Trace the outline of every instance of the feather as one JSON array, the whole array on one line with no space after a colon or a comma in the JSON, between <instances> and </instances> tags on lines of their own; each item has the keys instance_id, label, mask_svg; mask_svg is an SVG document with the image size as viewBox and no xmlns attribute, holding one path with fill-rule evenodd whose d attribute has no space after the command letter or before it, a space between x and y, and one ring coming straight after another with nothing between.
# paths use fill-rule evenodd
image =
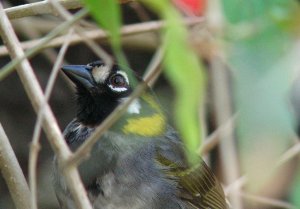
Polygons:
<instances>
[{"instance_id":1,"label":"feather","mask_svg":"<svg viewBox=\"0 0 300 209\"><path fill-rule=\"evenodd\" d=\"M173 129L169 127L167 132L166 137L169 143L173 144L172 149L177 149L177 150L164 149L164 146L160 146L157 152L156 159L160 166L164 167L163 171L167 177L173 180L175 179L177 183L178 191L178 197L185 201L189 203L192 208L203 209L225 209L227 208L225 200L225 196L222 187L217 179L210 169L202 159L199 159L200 162L195 166L189 167L186 159L182 157L183 153L183 149L179 152L178 151L181 146L179 137ZM171 156L169 153L181 153L181 157Z\"/></svg>"}]
</instances>

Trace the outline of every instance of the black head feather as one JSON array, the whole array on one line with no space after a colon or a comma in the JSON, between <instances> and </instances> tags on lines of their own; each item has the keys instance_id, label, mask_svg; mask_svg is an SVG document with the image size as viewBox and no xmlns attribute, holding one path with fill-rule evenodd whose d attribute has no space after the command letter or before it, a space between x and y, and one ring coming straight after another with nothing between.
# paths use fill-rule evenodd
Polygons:
<instances>
[{"instance_id":1,"label":"black head feather","mask_svg":"<svg viewBox=\"0 0 300 209\"><path fill-rule=\"evenodd\" d=\"M77 117L78 121L84 124L84 125L93 126L100 124L122 101L122 98L128 97L132 91L129 80L125 71L124 71L117 65L113 65L110 69L101 61L96 61L85 65L71 65L63 66L62 69L67 76L71 79L76 86L77 92L77 105L78 103Z\"/></svg>"}]
</instances>

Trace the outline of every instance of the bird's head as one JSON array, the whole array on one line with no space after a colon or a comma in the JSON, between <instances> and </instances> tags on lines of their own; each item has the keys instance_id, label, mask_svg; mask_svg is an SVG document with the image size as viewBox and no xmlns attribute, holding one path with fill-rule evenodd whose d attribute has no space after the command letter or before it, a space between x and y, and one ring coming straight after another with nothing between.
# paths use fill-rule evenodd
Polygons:
<instances>
[{"instance_id":1,"label":"bird's head","mask_svg":"<svg viewBox=\"0 0 300 209\"><path fill-rule=\"evenodd\" d=\"M110 69L103 61L96 61L85 65L67 65L62 67L63 72L70 78L77 87L78 93L82 93L89 94L96 99L103 96L106 96L114 98L119 99L126 97L132 92L129 79L126 72L120 69L119 65L114 65Z\"/></svg>"},{"instance_id":2,"label":"bird's head","mask_svg":"<svg viewBox=\"0 0 300 209\"><path fill-rule=\"evenodd\" d=\"M63 71L77 87L77 95L78 107L77 118L83 125L94 126L99 124L121 103L128 99L134 88L135 80L140 80L135 74L134 77L129 76L119 65L115 65L108 67L103 61L96 61L85 65L67 65L62 67ZM118 125L124 133L133 134L137 134L147 136L162 134L165 128L165 118L155 98L149 90L139 98L135 100L129 107L126 113Z\"/></svg>"}]
</instances>

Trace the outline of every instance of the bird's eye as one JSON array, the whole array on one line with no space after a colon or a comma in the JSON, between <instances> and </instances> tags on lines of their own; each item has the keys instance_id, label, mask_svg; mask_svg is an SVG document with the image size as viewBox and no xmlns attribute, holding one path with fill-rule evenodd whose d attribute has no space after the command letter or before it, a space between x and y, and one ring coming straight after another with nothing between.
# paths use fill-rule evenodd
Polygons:
<instances>
[{"instance_id":1,"label":"bird's eye","mask_svg":"<svg viewBox=\"0 0 300 209\"><path fill-rule=\"evenodd\" d=\"M114 92L120 93L123 92L127 92L129 89L129 81L126 73L122 71L117 71L117 72L111 75L108 80L108 87Z\"/></svg>"},{"instance_id":2,"label":"bird's eye","mask_svg":"<svg viewBox=\"0 0 300 209\"><path fill-rule=\"evenodd\" d=\"M127 84L126 80L123 75L119 74L114 74L116 75L111 76L109 81L110 85L113 85L111 86L115 88L118 87L123 87L127 86Z\"/></svg>"}]
</instances>

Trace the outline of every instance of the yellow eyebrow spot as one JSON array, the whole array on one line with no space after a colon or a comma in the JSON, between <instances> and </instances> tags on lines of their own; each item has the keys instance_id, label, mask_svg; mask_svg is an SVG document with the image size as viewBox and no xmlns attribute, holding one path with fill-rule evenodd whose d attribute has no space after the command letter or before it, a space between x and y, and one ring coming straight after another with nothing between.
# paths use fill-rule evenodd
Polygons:
<instances>
[{"instance_id":1,"label":"yellow eyebrow spot","mask_svg":"<svg viewBox=\"0 0 300 209\"><path fill-rule=\"evenodd\" d=\"M131 118L127 120L127 124L123 127L123 132L126 134L135 134L148 137L162 135L165 130L165 120L162 114L154 114L154 115L147 117L135 118Z\"/></svg>"}]
</instances>

